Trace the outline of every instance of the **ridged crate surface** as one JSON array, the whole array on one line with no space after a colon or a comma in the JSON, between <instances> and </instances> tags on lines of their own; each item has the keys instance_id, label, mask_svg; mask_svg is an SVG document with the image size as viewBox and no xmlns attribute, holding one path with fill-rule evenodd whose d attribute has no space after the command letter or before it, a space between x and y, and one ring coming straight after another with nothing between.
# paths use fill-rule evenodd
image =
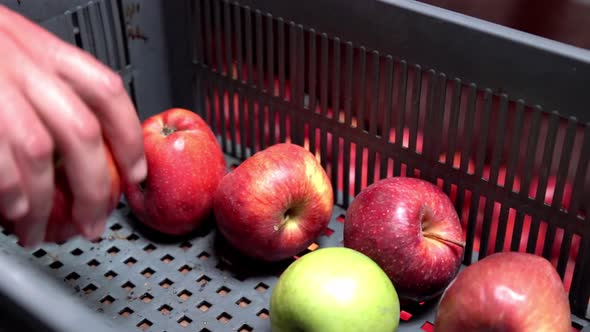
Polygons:
<instances>
[{"instance_id":1,"label":"ridged crate surface","mask_svg":"<svg viewBox=\"0 0 590 332\"><path fill-rule=\"evenodd\" d=\"M0 250L11 252L39 267L48 277L64 284L66 290L102 318L111 321L116 331L212 331L270 331L269 299L280 273L296 258L273 264L261 264L242 257L221 238L212 223L195 233L183 238L170 238L157 234L138 223L123 200L109 219L107 230L100 240L92 242L77 238L62 244L47 245L27 251L16 243L17 238L4 231L0 234ZM432 332L436 302L424 306L405 310L401 314L399 332ZM302 255L318 248L342 246L342 235L345 210L336 205L327 229ZM589 323L574 316L571 331L580 331ZM231 168L239 164L239 160L226 155L226 161Z\"/></svg>"},{"instance_id":2,"label":"ridged crate surface","mask_svg":"<svg viewBox=\"0 0 590 332\"><path fill-rule=\"evenodd\" d=\"M171 239L163 237L138 224L123 201L109 220L107 231L101 239L93 243L78 238L63 244L46 245L27 252L17 245L15 236L4 233L0 235L0 248L25 254L24 258L39 266L51 277L64 282L72 295L81 299L84 303L106 319L113 320L116 325L133 330L156 331L269 331L269 301L272 290L280 273L294 259L276 264L260 264L243 258L227 245L211 225L188 237ZM303 254L321 247L341 246L344 210L336 206L330 223L324 234L317 239ZM410 317L409 313L405 317L409 320L402 324L400 331L424 331L420 328L432 320L432 311ZM236 165L239 161L228 156L228 165Z\"/></svg>"}]
</instances>

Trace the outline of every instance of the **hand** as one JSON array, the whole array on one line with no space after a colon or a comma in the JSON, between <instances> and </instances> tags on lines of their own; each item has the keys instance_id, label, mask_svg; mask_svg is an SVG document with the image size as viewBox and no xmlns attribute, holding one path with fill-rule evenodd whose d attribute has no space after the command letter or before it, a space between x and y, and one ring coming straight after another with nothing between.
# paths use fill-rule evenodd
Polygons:
<instances>
[{"instance_id":1,"label":"hand","mask_svg":"<svg viewBox=\"0 0 590 332\"><path fill-rule=\"evenodd\" d=\"M108 215L107 206L110 193L110 181L102 138L109 142L124 181L135 183L142 181L146 175L147 169L144 153L140 122L119 76L87 53L61 40L18 14L0 5L0 216L11 223L22 245L33 246L43 241L48 218L51 210L54 181L53 155L57 152L63 160L74 199L72 217L87 238L95 238L102 234Z\"/></svg>"}]
</instances>

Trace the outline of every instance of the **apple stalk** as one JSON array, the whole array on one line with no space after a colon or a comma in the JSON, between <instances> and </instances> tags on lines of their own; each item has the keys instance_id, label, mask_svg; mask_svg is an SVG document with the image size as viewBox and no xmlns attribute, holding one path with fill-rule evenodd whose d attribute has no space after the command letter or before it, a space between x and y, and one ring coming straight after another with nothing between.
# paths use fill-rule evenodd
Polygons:
<instances>
[{"instance_id":1,"label":"apple stalk","mask_svg":"<svg viewBox=\"0 0 590 332\"><path fill-rule=\"evenodd\" d=\"M426 232L422 232L423 236L427 238L434 239L449 243L465 248L466 243L463 241L457 241L452 239L446 238L437 234Z\"/></svg>"},{"instance_id":2,"label":"apple stalk","mask_svg":"<svg viewBox=\"0 0 590 332\"><path fill-rule=\"evenodd\" d=\"M164 137L166 137L177 131L177 129L173 127L166 125L164 125L161 132Z\"/></svg>"},{"instance_id":3,"label":"apple stalk","mask_svg":"<svg viewBox=\"0 0 590 332\"><path fill-rule=\"evenodd\" d=\"M428 227L433 218L433 211L429 206L424 204L420 208L420 214L419 218L422 229L422 234L424 237L445 242L446 243L450 243L458 246L464 249L466 244L465 241L455 240L438 234L425 231Z\"/></svg>"}]
</instances>

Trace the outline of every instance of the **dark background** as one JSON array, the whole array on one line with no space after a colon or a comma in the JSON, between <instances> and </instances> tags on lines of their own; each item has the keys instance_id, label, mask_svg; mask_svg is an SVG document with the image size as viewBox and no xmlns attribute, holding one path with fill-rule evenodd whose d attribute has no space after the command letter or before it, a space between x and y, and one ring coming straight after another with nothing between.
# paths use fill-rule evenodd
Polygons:
<instances>
[{"instance_id":1,"label":"dark background","mask_svg":"<svg viewBox=\"0 0 590 332\"><path fill-rule=\"evenodd\" d=\"M495 23L583 48L590 49L590 0L584 0L474 0L421 0L423 2Z\"/></svg>"}]
</instances>

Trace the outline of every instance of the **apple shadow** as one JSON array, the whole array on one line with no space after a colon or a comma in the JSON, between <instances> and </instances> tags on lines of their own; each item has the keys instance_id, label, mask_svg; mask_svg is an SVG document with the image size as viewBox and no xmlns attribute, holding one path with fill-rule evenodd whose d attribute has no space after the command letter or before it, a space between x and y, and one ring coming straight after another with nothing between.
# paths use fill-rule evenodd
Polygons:
<instances>
[{"instance_id":1,"label":"apple shadow","mask_svg":"<svg viewBox=\"0 0 590 332\"><path fill-rule=\"evenodd\" d=\"M246 256L238 251L222 236L220 232L216 232L214 240L214 255L218 258L219 262L218 268L230 272L239 280L245 280L250 278L271 277L273 276L278 277L294 260L294 258L287 259L276 262L268 262L259 260Z\"/></svg>"},{"instance_id":2,"label":"apple shadow","mask_svg":"<svg viewBox=\"0 0 590 332\"><path fill-rule=\"evenodd\" d=\"M215 228L215 221L213 216L208 217L198 228L191 232L184 235L168 235L151 228L140 221L132 211L129 211L126 216L127 220L134 231L135 231L148 240L155 243L166 244L172 244L195 240L195 239L204 237L210 234Z\"/></svg>"}]
</instances>

